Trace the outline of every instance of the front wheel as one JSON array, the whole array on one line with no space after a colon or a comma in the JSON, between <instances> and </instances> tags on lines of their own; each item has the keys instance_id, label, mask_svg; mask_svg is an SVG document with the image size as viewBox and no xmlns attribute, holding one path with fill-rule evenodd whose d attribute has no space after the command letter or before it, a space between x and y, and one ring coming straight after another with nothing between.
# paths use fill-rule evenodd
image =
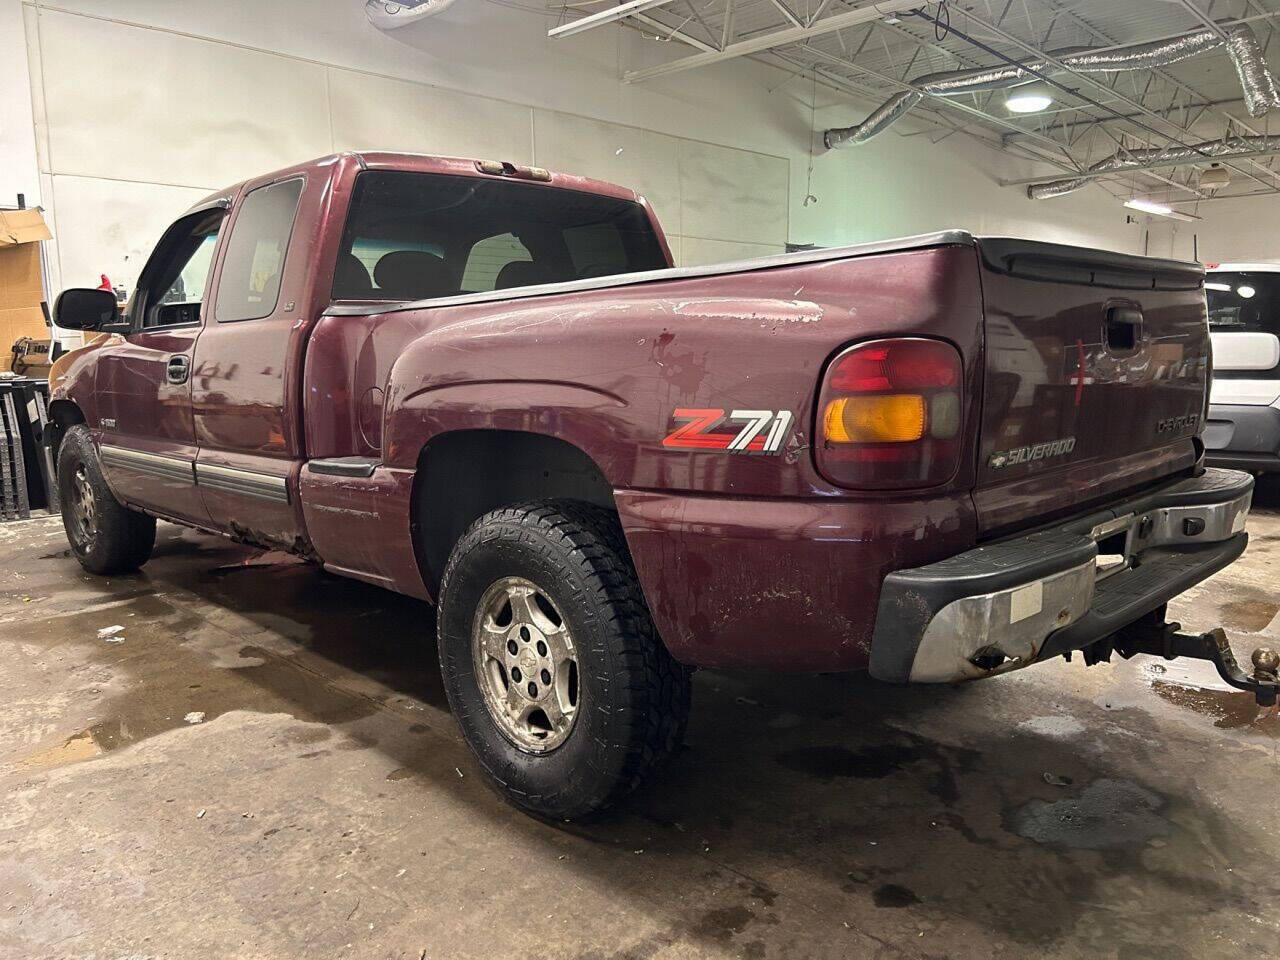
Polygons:
<instances>
[{"instance_id":1,"label":"front wheel","mask_svg":"<svg viewBox=\"0 0 1280 960\"><path fill-rule=\"evenodd\" d=\"M616 517L601 508L572 501L549 501L498 509L478 519L455 545L442 578L437 622L441 668L451 708L478 763L502 792L519 805L551 817L570 819L604 808L634 788L644 776L677 748L683 737L690 703L690 672L671 657L659 639L642 596Z\"/></svg>"},{"instance_id":2,"label":"front wheel","mask_svg":"<svg viewBox=\"0 0 1280 960\"><path fill-rule=\"evenodd\" d=\"M85 569L98 574L111 574L137 570L150 556L154 545L156 526L155 518L123 506L114 498L102 474L97 454L86 427L78 424L67 431L58 451L57 472L61 514L71 550Z\"/></svg>"}]
</instances>

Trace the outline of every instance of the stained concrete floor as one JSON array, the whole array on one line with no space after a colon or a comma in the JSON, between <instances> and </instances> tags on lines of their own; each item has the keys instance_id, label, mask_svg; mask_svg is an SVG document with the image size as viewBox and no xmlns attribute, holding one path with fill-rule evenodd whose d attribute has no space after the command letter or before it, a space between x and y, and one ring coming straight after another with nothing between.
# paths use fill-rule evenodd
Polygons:
<instances>
[{"instance_id":1,"label":"stained concrete floor","mask_svg":"<svg viewBox=\"0 0 1280 960\"><path fill-rule=\"evenodd\" d=\"M1252 698L1222 689L1206 666L1132 661L1090 668L1061 662L960 689L887 688L861 678L698 674L687 746L668 775L612 814L582 825L542 823L510 808L483 785L450 721L433 658L432 617L426 606L306 567L166 525L144 574L107 580L86 576L69 556L58 520L0 525L0 957L59 958L618 958L1096 958L1194 960L1280 955L1280 835L1276 814L1278 720L1253 721ZM1175 615L1196 629L1225 623L1243 656L1264 636L1280 641L1280 592L1275 589L1280 493L1260 493L1245 560L1177 603Z\"/></svg>"}]
</instances>

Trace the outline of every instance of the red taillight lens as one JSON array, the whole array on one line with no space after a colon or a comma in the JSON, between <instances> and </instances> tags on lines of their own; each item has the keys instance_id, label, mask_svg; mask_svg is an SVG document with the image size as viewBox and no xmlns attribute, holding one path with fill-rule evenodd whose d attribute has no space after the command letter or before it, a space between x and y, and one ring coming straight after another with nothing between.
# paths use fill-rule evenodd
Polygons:
<instances>
[{"instance_id":1,"label":"red taillight lens","mask_svg":"<svg viewBox=\"0 0 1280 960\"><path fill-rule=\"evenodd\" d=\"M830 363L819 397L816 453L818 470L832 483L850 488L887 489L938 485L951 478L957 469L961 447L962 363L958 351L946 342L924 339L907 338L867 342L848 348Z\"/></svg>"}]
</instances>

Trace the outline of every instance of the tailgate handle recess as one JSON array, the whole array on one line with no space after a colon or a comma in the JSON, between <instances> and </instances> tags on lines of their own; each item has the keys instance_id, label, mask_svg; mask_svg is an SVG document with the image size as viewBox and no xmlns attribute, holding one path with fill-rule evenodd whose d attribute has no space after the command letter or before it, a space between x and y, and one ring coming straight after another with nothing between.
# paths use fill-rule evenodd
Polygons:
<instances>
[{"instance_id":1,"label":"tailgate handle recess","mask_svg":"<svg viewBox=\"0 0 1280 960\"><path fill-rule=\"evenodd\" d=\"M1141 309L1133 306L1112 306L1106 309L1105 320L1105 332L1106 344L1110 350L1118 352L1131 352L1137 348L1141 338L1141 332L1144 318Z\"/></svg>"}]
</instances>

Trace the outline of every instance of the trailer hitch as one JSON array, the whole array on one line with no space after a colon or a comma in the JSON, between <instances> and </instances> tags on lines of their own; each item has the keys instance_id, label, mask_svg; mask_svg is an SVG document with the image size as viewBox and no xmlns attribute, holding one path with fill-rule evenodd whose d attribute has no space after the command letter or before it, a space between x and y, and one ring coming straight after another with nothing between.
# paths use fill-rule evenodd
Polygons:
<instances>
[{"instance_id":1,"label":"trailer hitch","mask_svg":"<svg viewBox=\"0 0 1280 960\"><path fill-rule=\"evenodd\" d=\"M1120 630L1113 638L1115 650L1127 659L1136 654L1160 656L1167 660L1183 657L1206 660L1213 664L1222 680L1233 687L1253 693L1259 707L1275 709L1280 691L1280 656L1274 649L1264 646L1256 648L1251 655L1253 674L1246 674L1238 664L1224 630L1219 628L1200 634L1180 633L1181 625L1175 621L1157 624L1140 622Z\"/></svg>"}]
</instances>

